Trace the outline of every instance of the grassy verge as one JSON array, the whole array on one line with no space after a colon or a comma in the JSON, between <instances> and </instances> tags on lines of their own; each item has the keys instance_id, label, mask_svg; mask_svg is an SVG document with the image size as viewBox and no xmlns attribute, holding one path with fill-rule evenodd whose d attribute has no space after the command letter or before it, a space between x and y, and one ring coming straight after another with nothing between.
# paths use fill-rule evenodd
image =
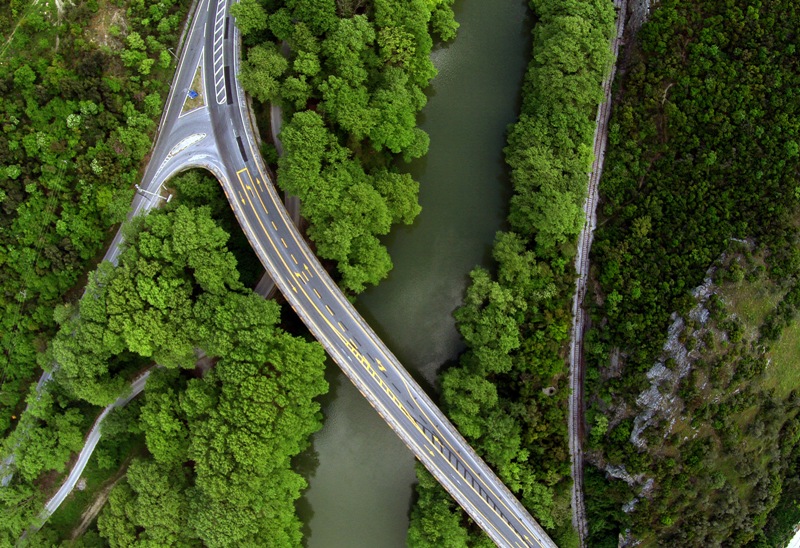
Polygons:
<instances>
[{"instance_id":1,"label":"grassy verge","mask_svg":"<svg viewBox=\"0 0 800 548\"><path fill-rule=\"evenodd\" d=\"M205 90L203 84L201 66L198 66L191 85L190 89L197 93L196 97L192 98L187 95L186 99L182 108L182 113L185 114L194 110L205 106Z\"/></svg>"},{"instance_id":2,"label":"grassy verge","mask_svg":"<svg viewBox=\"0 0 800 548\"><path fill-rule=\"evenodd\" d=\"M776 396L782 399L788 396L792 390L796 390L800 385L800 368L798 364L800 360L800 322L796 318L789 327L785 329L778 341L773 345L769 355L771 360L764 373L762 384L766 389L775 390Z\"/></svg>"}]
</instances>

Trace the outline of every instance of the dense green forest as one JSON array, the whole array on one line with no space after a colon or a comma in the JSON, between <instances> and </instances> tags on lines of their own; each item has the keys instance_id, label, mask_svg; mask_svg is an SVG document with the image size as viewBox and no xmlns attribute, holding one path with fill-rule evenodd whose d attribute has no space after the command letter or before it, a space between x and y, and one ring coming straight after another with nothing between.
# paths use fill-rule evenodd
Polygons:
<instances>
[{"instance_id":1,"label":"dense green forest","mask_svg":"<svg viewBox=\"0 0 800 548\"><path fill-rule=\"evenodd\" d=\"M524 80L519 121L510 127L506 155L514 190L508 218L511 230L497 234L493 254L497 270L475 269L462 307L454 314L468 349L457 364L447 368L441 375L441 406L459 430L560 546L577 546L578 538L571 525L569 456L567 434L568 365L565 359L571 320L570 305L574 288L575 239L582 225L582 211L592 159L591 154L595 117L602 95L601 82L611 62L610 40L614 30L614 6L606 0L536 1L529 2L534 20L532 58ZM491 542L423 468L418 467L418 499L412 511L408 540L411 546L492 546Z\"/></svg>"},{"instance_id":2,"label":"dense green forest","mask_svg":"<svg viewBox=\"0 0 800 548\"><path fill-rule=\"evenodd\" d=\"M214 178L190 172L169 183L178 197L164 209L130 223L118 268L104 263L85 276L129 207L173 68L170 54L188 3L89 0L62 12L14 0L0 13L0 209L0 351L3 454L16 453L11 486L0 490L0 545L13 545L52 493L95 417L143 371L158 362L143 396L108 421L101 467L125 471L86 541L97 545L284 546L303 543L294 505L306 483L290 466L323 419L314 398L326 391L322 347L281 329L281 308L248 290L262 273ZM800 516L797 347L800 270L797 175L800 159L798 12L790 0L663 0L635 41L629 41L616 87L590 288L592 328L586 336L588 415L586 494L591 546L617 546L621 535L652 545L776 546L787 540ZM468 350L440 376L441 408L560 546L578 546L571 524L567 422L567 363L575 239L581 227L596 110L610 57L614 10L610 0L530 0L534 42L518 122L510 126L506 153L513 189L506 230L495 237L493 271L477 268L455 320ZM301 198L308 235L320 257L336 262L343 288L354 294L386 277L392 262L379 239L396 223L411 223L419 212L416 182L396 164L425 155L429 139L415 123L435 70L429 59L434 37L451 40L457 31L450 0L242 0L233 7L247 50L240 80L258 102L280 102L288 119L281 134L285 152L277 162L280 188ZM491 542L425 470L418 466L419 483L408 536L410 546L491 546ZM17 420L36 371L60 364L49 389ZM66 537L47 526L30 544L57 544ZM653 391L670 401L660 408ZM198 367L200 351L211 358Z\"/></svg>"},{"instance_id":3,"label":"dense green forest","mask_svg":"<svg viewBox=\"0 0 800 548\"><path fill-rule=\"evenodd\" d=\"M0 432L6 432L21 409L21 400L37 370L37 356L54 332L53 307L78 297L84 282L82 275L101 252L113 226L125 218L133 195L132 185L138 181L143 159L148 151L175 63L166 48L175 46L188 3L169 0L149 4L143 1L79 2L59 14L52 2L24 2L15 0L2 6L3 36L0 57L0 262Z\"/></svg>"},{"instance_id":4,"label":"dense green forest","mask_svg":"<svg viewBox=\"0 0 800 548\"><path fill-rule=\"evenodd\" d=\"M601 215L592 257L595 280L591 331L586 335L587 393L592 395L589 413L589 466L585 475L591 546L616 546L620 532L651 545L777 545L796 516L797 414L796 338L783 339L794 327L798 298L798 166L800 57L797 52L799 14L794 2L783 0L720 2L712 0L662 0L635 43L629 42L624 73L619 77L601 191ZM659 395L671 402L669 411L657 408ZM713 280L693 295L708 275Z\"/></svg>"},{"instance_id":5,"label":"dense green forest","mask_svg":"<svg viewBox=\"0 0 800 548\"><path fill-rule=\"evenodd\" d=\"M406 161L423 156L427 151L429 137L416 126L416 115L427 101L423 91L436 73L429 57L433 43L432 32L445 40L454 37L456 26L450 6L453 0L326 0L318 2L259 0L244 0L232 8L249 49L239 77L245 90L258 100L277 102L283 106L287 121L280 134L285 153L278 163L278 186L302 200L302 213L309 223L307 233L321 258L336 261L343 289L357 293L385 278L392 266L391 259L377 237L387 234L394 223L411 223L420 211L417 201L418 183L394 166L398 157ZM288 60L281 52L281 42L289 46Z\"/></svg>"},{"instance_id":6,"label":"dense green forest","mask_svg":"<svg viewBox=\"0 0 800 548\"><path fill-rule=\"evenodd\" d=\"M297 545L301 539L293 504L305 482L291 470L289 459L305 447L322 419L313 397L325 391L321 348L291 337L275 327L280 308L253 295L239 277L251 285L261 273L213 179L193 173L170 182L179 197L166 209L125 226L126 246L117 268L102 263L88 278L86 295L79 301L82 271L112 232L107 229L124 218L155 124L136 109L142 104L151 116L159 112L170 69L165 43L173 46L180 17L163 2L153 6L91 2L63 15L70 38L56 25L48 43L41 27L29 29L43 50L37 64L20 54L7 80L27 92L21 105L7 104L19 121L7 129L35 135L9 148L15 163L2 173L9 186L2 204L22 211L39 173L35 154L66 151L67 160L51 187L42 187L42 205L23 220L47 213L55 226L39 222L37 238L29 238L38 279L53 291L41 291L31 315L27 370L17 369L14 389L21 394L36 365L46 368L59 364L55 380L4 442L4 451L18 454L11 486L4 491L3 539L10 543L28 526L58 482L71 454L82 445L83 436L102 407L121 395L132 378L155 361L168 369L153 373L144 396L113 417L104 431L115 438L101 453L102 466L128 472L87 539L123 546L131 543ZM321 256L337 261L345 288L355 292L385 276L392 264L376 236L387 233L392 223L412 221L418 212L417 183L394 167L395 158L416 159L427 151L427 136L416 128L416 115L426 101L422 90L436 73L428 58L433 42L431 30L448 40L456 29L449 2L335 1L307 2L242 2L233 9L249 47L241 76L244 86L257 100L280 100L291 118L283 132L286 155L280 163L283 188L302 197L310 234ZM36 245L52 240L51 261L77 245L80 263L41 263ZM54 86L57 78L92 100L71 104L71 95L49 96L42 87ZM34 123L65 123L67 143L58 148ZM195 368L198 350L219 359L210 371ZM34 542L57 542L65 532L46 526ZM35 102L47 99L47 114L32 120ZM279 39L289 44L288 60L276 54ZM21 19L25 30L36 16L30 9ZM4 232L10 239L22 227L11 223ZM136 458L129 464L123 448L135 447ZM26 34L19 32L11 44L25 46ZM72 203L84 209L64 218ZM152 511L162 507L174 520ZM18 267L18 286L27 279ZM92 55L91 72L82 56ZM80 87L68 79L81 76Z\"/></svg>"},{"instance_id":7,"label":"dense green forest","mask_svg":"<svg viewBox=\"0 0 800 548\"><path fill-rule=\"evenodd\" d=\"M154 361L165 368L152 372L142 402L102 429L121 446L129 436L144 436L146 453L129 464L127 479L115 488L98 524L99 532L113 546L130 546L135 540L165 544L202 542L212 547L248 543L263 545L268 537L277 545L298 544L301 528L293 506L306 482L290 468L290 459L308 446L309 436L321 426L320 407L313 399L328 390L323 376L325 355L320 345L289 335L278 327L281 307L256 295L241 284L235 256L227 248L228 235L211 216L211 208L197 203L225 201L215 180L189 174L172 183L180 195L168 208L137 219L126 229L126 243L117 268L103 262L90 277L86 292L78 304L59 307L55 317L61 326L43 358L46 363L56 358L60 366L42 399L34 402L5 446L19 445L12 484L3 490L2 538L12 543L33 519L72 452L82 447L84 432L102 407L124 392L129 381ZM198 349L213 359L212 369L196 367ZM32 543L58 540L54 530L45 529ZM126 455L116 455L105 466L119 466Z\"/></svg>"}]
</instances>

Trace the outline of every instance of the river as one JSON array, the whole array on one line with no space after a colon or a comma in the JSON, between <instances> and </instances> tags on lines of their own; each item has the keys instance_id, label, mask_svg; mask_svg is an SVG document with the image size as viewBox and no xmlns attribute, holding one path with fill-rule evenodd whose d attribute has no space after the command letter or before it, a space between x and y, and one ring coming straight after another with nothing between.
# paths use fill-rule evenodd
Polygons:
<instances>
[{"instance_id":1,"label":"river","mask_svg":"<svg viewBox=\"0 0 800 548\"><path fill-rule=\"evenodd\" d=\"M506 126L517 118L520 87L531 45L525 0L457 0L454 11L461 27L454 43L434 50L432 59L439 72L428 91L429 101L420 118L420 126L430 134L431 144L427 157L407 166L420 185L422 212L412 227L396 228L385 241L395 265L388 279L361 295L357 309L425 389L432 395L437 369L464 350L451 315L462 299L470 270L477 264L489 265L491 244L496 231L503 228L510 188L502 156ZM327 368L332 391L323 401L325 427L313 437L313 448L298 460L310 486L298 505L309 548L404 547L415 478L413 456L332 361Z\"/></svg>"}]
</instances>

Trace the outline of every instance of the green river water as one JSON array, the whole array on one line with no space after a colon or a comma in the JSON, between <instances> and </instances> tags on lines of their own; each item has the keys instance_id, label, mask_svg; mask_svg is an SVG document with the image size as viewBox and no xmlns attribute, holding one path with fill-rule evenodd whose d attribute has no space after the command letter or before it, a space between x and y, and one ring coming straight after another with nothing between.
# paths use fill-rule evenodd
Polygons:
<instances>
[{"instance_id":1,"label":"green river water","mask_svg":"<svg viewBox=\"0 0 800 548\"><path fill-rule=\"evenodd\" d=\"M396 228L386 242L395 266L388 279L361 295L357 309L429 394L433 394L436 370L464 350L451 315L462 299L470 271L476 264L488 264L494 234L503 227L510 190L502 153L507 125L515 120L518 111L519 91L530 48L529 25L525 0L456 0L455 11L462 28L453 44L435 49L432 59L439 72L428 91L429 101L420 118L421 127L431 135L431 145L427 157L407 168L420 183L421 214L412 227ZM332 392L323 400L325 427L313 437L313 449L297 460L310 485L299 505L309 548L376 548L405 546L415 476L413 455L332 362L327 370Z\"/></svg>"}]
</instances>

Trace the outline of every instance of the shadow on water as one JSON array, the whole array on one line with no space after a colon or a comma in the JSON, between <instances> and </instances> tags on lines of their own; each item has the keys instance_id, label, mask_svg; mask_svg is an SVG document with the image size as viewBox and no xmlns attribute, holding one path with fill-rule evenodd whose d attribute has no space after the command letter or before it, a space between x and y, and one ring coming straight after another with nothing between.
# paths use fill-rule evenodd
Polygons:
<instances>
[{"instance_id":1,"label":"shadow on water","mask_svg":"<svg viewBox=\"0 0 800 548\"><path fill-rule=\"evenodd\" d=\"M313 438L310 447L292 459L292 469L310 482L315 476L320 463L319 454L314 445ZM316 399L320 404L321 410L326 408L336 400L343 378L338 367L328 356L325 365L325 378L329 386L329 391ZM305 496L301 496L296 502L297 514L303 517L303 524L301 530L303 537L303 545L306 545L311 532L309 523L313 516L313 509Z\"/></svg>"}]
</instances>

